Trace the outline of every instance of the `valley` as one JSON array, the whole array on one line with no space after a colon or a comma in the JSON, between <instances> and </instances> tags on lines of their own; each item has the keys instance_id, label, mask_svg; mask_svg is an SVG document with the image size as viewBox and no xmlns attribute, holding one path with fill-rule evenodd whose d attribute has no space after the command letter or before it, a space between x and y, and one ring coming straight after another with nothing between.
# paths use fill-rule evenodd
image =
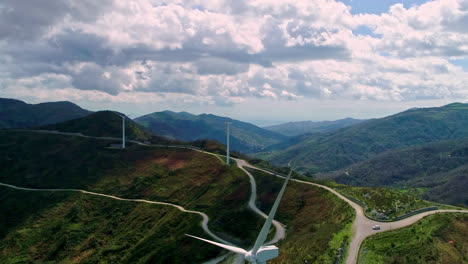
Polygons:
<instances>
[{"instance_id":1,"label":"valley","mask_svg":"<svg viewBox=\"0 0 468 264\"><path fill-rule=\"evenodd\" d=\"M174 1L148 0L73 0L51 1L5 0L0 2L0 264L468 264L468 0L355 1L351 0L255 0Z\"/></svg>"},{"instance_id":2,"label":"valley","mask_svg":"<svg viewBox=\"0 0 468 264\"><path fill-rule=\"evenodd\" d=\"M182 262L190 253L176 252L171 245L182 243L187 250L199 247L193 263L241 263L239 257L186 237L187 233L246 248L251 246L282 183L284 176L280 173L288 170L239 153L232 153L233 166L225 166L224 145L210 139L192 142L156 135L129 119L125 124L128 138L125 151L111 146L120 141L121 117L111 111L100 111L81 118L31 129L13 129L0 131L0 179L2 192L0 206L7 209L0 217L3 222L0 231L0 251L5 253L1 261L9 264L18 261L41 261L59 260L69 263L81 263L114 262L117 253L125 255L119 263L149 263ZM459 200L448 200L459 207L427 201L417 197L427 195L429 186L441 187L442 175L448 175L444 185L453 188L465 188L449 180L463 177L466 145L463 139L453 139L385 152L345 169L312 175L297 172L288 187L269 235L269 242L279 246L282 254L269 263L357 263L360 249L366 252L380 243L374 238L396 229L401 230L433 215L441 213L459 215L468 212L463 205L463 192L452 193ZM379 186L394 182L401 187L401 178L411 182L429 182L432 178L438 181L403 191ZM119 221L135 227L136 221L147 223L133 231L122 225L114 231L99 232L96 228L100 226L113 230ZM372 263L375 253L360 256L359 263ZM395 171L379 169L394 161ZM400 182L384 181L385 177L392 179L391 173L398 176ZM164 243L164 247L149 248L152 243ZM415 173L414 162L418 164L422 177ZM118 214L111 215L101 211L101 207ZM319 138L339 131L314 135ZM381 171L381 176L363 169ZM44 241L45 237L55 237L52 242ZM369 185L374 187L355 187L351 185ZM38 203L37 207L30 207L30 202ZM374 225L380 225L379 230L372 230ZM153 218L157 220L153 223L147 222ZM435 244L431 246L442 252ZM129 241L122 240L128 235Z\"/></svg>"}]
</instances>

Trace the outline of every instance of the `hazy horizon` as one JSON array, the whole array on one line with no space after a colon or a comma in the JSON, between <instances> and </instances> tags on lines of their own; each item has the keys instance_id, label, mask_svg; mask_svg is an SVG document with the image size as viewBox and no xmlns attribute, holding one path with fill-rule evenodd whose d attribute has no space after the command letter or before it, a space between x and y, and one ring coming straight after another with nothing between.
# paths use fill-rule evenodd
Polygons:
<instances>
[{"instance_id":1,"label":"hazy horizon","mask_svg":"<svg viewBox=\"0 0 468 264\"><path fill-rule=\"evenodd\" d=\"M157 111L168 110L223 115L264 126L291 121L311 121L334 120L348 117L364 119L386 116L414 107L440 106L455 101L468 102L468 0L381 0L319 0L315 1L283 0L236 1L218 0L199 1L191 0L164 1L160 0L42 2L19 0L8 0L0 3L0 25L16 25L0 27L0 97L15 98L31 103L67 100L91 110L110 109L137 116Z\"/></svg>"},{"instance_id":2,"label":"hazy horizon","mask_svg":"<svg viewBox=\"0 0 468 264\"><path fill-rule=\"evenodd\" d=\"M422 101L397 104L392 106L384 105L379 106L378 102L369 109L369 102L359 102L361 103L346 106L345 102L341 102L342 106L333 101L327 105L316 105L317 108L323 107L323 109L315 109L318 111L301 113L305 107L298 103L284 102L295 108L286 113L280 109L269 109L267 103L266 105L255 103L255 109L244 109L244 113L238 111L233 113L233 109L238 109L237 105L230 108L223 107L221 108L211 108L206 111L199 111L195 108L155 108L152 111L150 106L144 106L138 109L129 105L121 104L107 104L106 107L96 107L86 102L78 102L71 100L60 100L63 101L70 101L85 109L93 111L111 110L122 112L133 119L156 112L168 111L179 112L186 112L197 115L202 114L211 114L228 117L242 121L251 123L261 127L277 125L290 122L311 121L315 122L326 121L333 121L346 118L365 119L379 118L391 115L416 107L420 108L437 107L457 102L458 101ZM30 104L44 103L49 101L25 100L18 98L10 98L24 101ZM276 118L272 117L272 111L281 114Z\"/></svg>"}]
</instances>

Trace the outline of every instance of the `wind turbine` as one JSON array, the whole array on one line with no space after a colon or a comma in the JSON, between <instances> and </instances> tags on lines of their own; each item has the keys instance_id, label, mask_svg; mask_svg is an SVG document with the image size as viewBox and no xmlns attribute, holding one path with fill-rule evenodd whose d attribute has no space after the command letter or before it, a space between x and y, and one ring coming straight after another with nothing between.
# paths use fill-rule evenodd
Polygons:
<instances>
[{"instance_id":1,"label":"wind turbine","mask_svg":"<svg viewBox=\"0 0 468 264\"><path fill-rule=\"evenodd\" d=\"M126 116L115 111L114 113L122 118L122 143L121 148L124 149L125 149L126 145L125 144L126 140L125 139L125 120Z\"/></svg>"},{"instance_id":2,"label":"wind turbine","mask_svg":"<svg viewBox=\"0 0 468 264\"><path fill-rule=\"evenodd\" d=\"M123 115L121 115L122 121L122 149L125 149L125 116Z\"/></svg>"},{"instance_id":3,"label":"wind turbine","mask_svg":"<svg viewBox=\"0 0 468 264\"><path fill-rule=\"evenodd\" d=\"M226 129L227 137L226 141L227 143L226 160L226 164L229 165L230 163L230 124L233 122L229 122L227 118L225 122L226 124Z\"/></svg>"},{"instance_id":4,"label":"wind turbine","mask_svg":"<svg viewBox=\"0 0 468 264\"><path fill-rule=\"evenodd\" d=\"M243 249L235 246L223 244L194 236L186 234L186 235L196 239L204 241L238 254L242 254L245 260L254 264L266 264L267 261L276 257L279 255L279 248L273 245L267 246L263 246L267 238L273 219L275 215L284 192L287 184L290 179L293 170L292 166L290 171L275 201L266 221L265 222L258 236L252 249L249 251Z\"/></svg>"}]
</instances>

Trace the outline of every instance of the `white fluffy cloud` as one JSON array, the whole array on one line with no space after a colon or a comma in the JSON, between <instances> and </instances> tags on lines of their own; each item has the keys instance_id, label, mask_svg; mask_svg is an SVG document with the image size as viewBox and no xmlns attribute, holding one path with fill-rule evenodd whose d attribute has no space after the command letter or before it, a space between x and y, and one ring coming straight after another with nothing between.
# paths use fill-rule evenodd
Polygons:
<instances>
[{"instance_id":1,"label":"white fluffy cloud","mask_svg":"<svg viewBox=\"0 0 468 264\"><path fill-rule=\"evenodd\" d=\"M158 0L54 1L40 1L6 0L0 4L0 94L7 95L15 90L37 92L39 97L62 90L63 95L73 90L74 96L88 97L93 95L100 100L122 100L122 94L129 100L148 98L162 98L190 103L229 105L243 102L247 98L269 98L273 100L298 100L310 98L399 101L429 99L468 99L467 89L468 73L461 68L451 64L449 60L468 60L468 0L437 0L407 9L401 4L394 4L388 12L380 15L368 14L353 15L344 3L332 0L303 1L297 0L190 0L162 1ZM371 34L362 34L357 31L366 27Z\"/></svg>"}]
</instances>

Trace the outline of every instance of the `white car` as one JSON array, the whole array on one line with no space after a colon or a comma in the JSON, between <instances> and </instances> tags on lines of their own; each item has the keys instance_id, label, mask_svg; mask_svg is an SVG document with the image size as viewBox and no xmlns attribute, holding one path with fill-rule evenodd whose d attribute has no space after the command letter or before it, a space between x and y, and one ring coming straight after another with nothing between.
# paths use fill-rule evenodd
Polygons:
<instances>
[{"instance_id":1,"label":"white car","mask_svg":"<svg viewBox=\"0 0 468 264\"><path fill-rule=\"evenodd\" d=\"M371 227L373 228L371 229L376 230L380 230L381 229L380 225L375 225Z\"/></svg>"}]
</instances>

